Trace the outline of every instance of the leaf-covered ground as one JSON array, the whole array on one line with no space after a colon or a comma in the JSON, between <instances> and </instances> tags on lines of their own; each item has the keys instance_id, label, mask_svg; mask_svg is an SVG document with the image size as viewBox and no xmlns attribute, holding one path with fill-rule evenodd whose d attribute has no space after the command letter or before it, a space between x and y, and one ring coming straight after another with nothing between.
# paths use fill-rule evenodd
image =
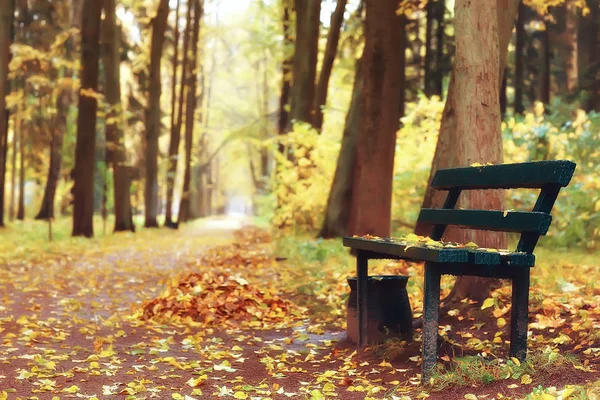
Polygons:
<instances>
[{"instance_id":1,"label":"leaf-covered ground","mask_svg":"<svg viewBox=\"0 0 600 400\"><path fill-rule=\"evenodd\" d=\"M480 307L464 304L451 310L442 321L441 369L432 386L420 386L419 330L411 344L393 340L357 354L345 337L345 302L349 291L344 278L352 275L353 263L338 241L323 242L287 237L272 243L268 234L251 227L236 232L239 221L213 219L185 228L179 232L160 230L107 236L93 241L61 238L49 245L40 239L21 243L14 232L2 232L2 266L0 270L0 399L132 398L186 399L217 398L259 399L300 398L316 399L413 398L449 399L536 398L599 398L600 387L600 262L591 256L549 250L539 256L539 266L534 269L530 313L530 359L523 364L507 359L510 289L502 287ZM410 274L409 293L416 318L422 308L422 267L417 264L380 262L370 272ZM450 280L443 282L446 290L452 285Z\"/></svg>"}]
</instances>

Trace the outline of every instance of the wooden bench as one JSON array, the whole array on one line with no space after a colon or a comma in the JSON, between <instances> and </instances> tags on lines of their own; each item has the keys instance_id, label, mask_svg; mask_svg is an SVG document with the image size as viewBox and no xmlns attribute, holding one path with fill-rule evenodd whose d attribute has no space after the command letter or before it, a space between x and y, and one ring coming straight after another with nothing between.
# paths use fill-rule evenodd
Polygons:
<instances>
[{"instance_id":1,"label":"wooden bench","mask_svg":"<svg viewBox=\"0 0 600 400\"><path fill-rule=\"evenodd\" d=\"M447 190L448 194L442 209L422 209L417 221L433 225L430 238L435 241L441 240L447 226L473 229L522 233L515 252L492 252L482 249L468 247L446 248L435 242L430 245L417 245L399 240L380 238L344 237L343 246L354 248L357 258L358 349L362 348L367 342L366 332L367 322L367 301L368 259L407 259L425 262L423 341L422 354L423 382L428 381L437 363L440 292L440 279L442 274L500 278L512 280L512 301L510 337L510 356L523 361L527 352L528 304L530 269L535 263L534 249L540 236L546 234L552 219L550 213L561 188L568 185L576 167L575 163L568 161L543 161L523 163L472 167L438 170L432 182L432 189ZM460 193L464 190L495 189L513 189L526 188L542 189L532 212L494 210L469 210L455 209Z\"/></svg>"}]
</instances>

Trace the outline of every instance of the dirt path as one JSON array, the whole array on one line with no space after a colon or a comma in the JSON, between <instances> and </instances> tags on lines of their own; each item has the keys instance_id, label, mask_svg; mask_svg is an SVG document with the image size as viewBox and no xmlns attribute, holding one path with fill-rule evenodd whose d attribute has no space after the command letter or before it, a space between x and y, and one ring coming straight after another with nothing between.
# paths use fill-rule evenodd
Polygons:
<instances>
[{"instance_id":1,"label":"dirt path","mask_svg":"<svg viewBox=\"0 0 600 400\"><path fill-rule=\"evenodd\" d=\"M433 399L461 398L472 390L465 388L429 394L419 384L418 366L419 342L412 343L391 365L380 356L356 355L352 346L345 342L345 332L328 332L306 316L285 320L278 329L271 325L266 330L195 324L162 324L143 322L138 317L142 303L158 296L171 282L188 273L207 270L203 260L209 252L233 241L233 232L243 224L244 220L212 219L193 230L144 232L136 235L123 235L110 243L85 249L58 248L52 254L6 265L0 271L0 291L2 298L0 309L0 398L21 399L87 398L170 399L254 398L259 399L299 398L318 399L333 397L344 399L429 397ZM248 280L251 286L269 287L279 276L271 271L273 265L260 266L266 274L254 275L243 261L226 263L222 270ZM498 392L508 397L528 392L531 388L521 387L515 392L503 381L476 391L485 398L494 398ZM561 383L580 382L594 379L592 374L581 372L561 377Z\"/></svg>"}]
</instances>

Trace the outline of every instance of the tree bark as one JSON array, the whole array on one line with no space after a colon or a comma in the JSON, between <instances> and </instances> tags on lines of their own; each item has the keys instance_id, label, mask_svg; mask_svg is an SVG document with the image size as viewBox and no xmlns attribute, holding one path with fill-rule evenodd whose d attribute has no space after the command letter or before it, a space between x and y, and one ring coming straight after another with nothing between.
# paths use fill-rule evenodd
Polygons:
<instances>
[{"instance_id":1,"label":"tree bark","mask_svg":"<svg viewBox=\"0 0 600 400\"><path fill-rule=\"evenodd\" d=\"M525 74L525 56L524 52L526 40L527 40L525 27L527 7L522 1L519 3L518 16L516 24L515 64L515 79L514 86L515 90L514 97L514 110L515 114L522 114L524 110Z\"/></svg>"},{"instance_id":2,"label":"tree bark","mask_svg":"<svg viewBox=\"0 0 600 400\"><path fill-rule=\"evenodd\" d=\"M320 26L320 20L321 0L303 1L305 0L295 0L296 16L296 38L295 51L293 59L293 81L290 93L291 106L289 118L287 124L286 131L292 130L292 121L301 122L312 123L313 119L313 107L315 95L315 84L318 53L318 45Z\"/></svg>"},{"instance_id":3,"label":"tree bark","mask_svg":"<svg viewBox=\"0 0 600 400\"><path fill-rule=\"evenodd\" d=\"M79 112L77 122L77 132L73 192L74 198L73 227L72 236L80 236L93 237L94 187L96 120L97 100L94 95L97 89L98 80L99 43L102 2L94 0L84 0L82 15L81 46L81 71L79 99Z\"/></svg>"},{"instance_id":4,"label":"tree bark","mask_svg":"<svg viewBox=\"0 0 600 400\"><path fill-rule=\"evenodd\" d=\"M283 32L283 48L284 58L282 64L282 84L280 97L278 123L278 134L280 135L284 134L289 120L289 101L291 89L291 78L293 63L293 52L294 42L292 34L291 17L293 11L292 0L283 0L283 14L282 18ZM278 150L282 153L286 150L280 145Z\"/></svg>"},{"instance_id":5,"label":"tree bark","mask_svg":"<svg viewBox=\"0 0 600 400\"><path fill-rule=\"evenodd\" d=\"M401 85L401 72L399 67L401 60L402 27L401 18L396 12L398 4L397 0L367 0L366 8L363 92L364 96L361 112L361 131L358 138L355 178L349 233L358 235L371 234L379 236L389 236L390 232L392 187L393 170L397 130L399 126L399 104Z\"/></svg>"},{"instance_id":6,"label":"tree bark","mask_svg":"<svg viewBox=\"0 0 600 400\"><path fill-rule=\"evenodd\" d=\"M446 0L437 0L436 5L436 20L437 24L436 39L436 68L433 74L433 94L442 97L443 91L443 80L445 71L444 68L444 48L445 26L445 22Z\"/></svg>"},{"instance_id":7,"label":"tree bark","mask_svg":"<svg viewBox=\"0 0 600 400\"><path fill-rule=\"evenodd\" d=\"M344 16L347 0L337 0L336 10L331 15L330 27L328 33L326 48L324 53L322 65L316 91L314 115L313 125L315 129L321 131L323 123L323 109L326 105L329 82L334 62L336 57L340 35L340 31L344 20Z\"/></svg>"},{"instance_id":8,"label":"tree bark","mask_svg":"<svg viewBox=\"0 0 600 400\"><path fill-rule=\"evenodd\" d=\"M179 20L180 0L177 0L176 6L174 32L174 53L172 63L173 67L172 78L171 107L171 132L169 144L168 163L168 167L166 180L167 184L165 220L165 226L170 227L175 227L172 215L172 209L176 176L177 172L177 167L180 139L180 132L176 131L177 123L177 117L176 113L177 97L178 68L179 64L179 41L180 37L179 26ZM188 3L188 11L186 19L186 27L184 31L184 42L187 42L188 32L189 12L191 8Z\"/></svg>"},{"instance_id":9,"label":"tree bark","mask_svg":"<svg viewBox=\"0 0 600 400\"><path fill-rule=\"evenodd\" d=\"M105 0L104 40L104 65L106 77L106 99L109 105L106 127L107 147L106 151L107 167L112 166L114 180L114 204L115 222L114 231L135 231L131 204L130 185L131 180L129 168L127 162L123 128L124 120L121 100L120 53L121 46L120 41L120 31L117 21L115 0Z\"/></svg>"},{"instance_id":10,"label":"tree bark","mask_svg":"<svg viewBox=\"0 0 600 400\"><path fill-rule=\"evenodd\" d=\"M363 100L363 57L356 62L355 71L355 76L351 101L346 118L341 146L333 181L329 194L323 224L317 237L329 238L345 236L348 232L353 195L353 186L355 179L355 168L357 145L361 122L360 118Z\"/></svg>"},{"instance_id":11,"label":"tree bark","mask_svg":"<svg viewBox=\"0 0 600 400\"><path fill-rule=\"evenodd\" d=\"M203 6L199 0L194 0L193 5L193 30L191 42L191 53L189 69L188 86L186 105L185 142L185 160L184 185L179 210L178 223L188 221L190 213L191 169L191 164L193 141L193 135L195 119L194 117L197 105L197 96L196 98L198 75L197 77L198 57L198 47L201 18L203 11Z\"/></svg>"},{"instance_id":12,"label":"tree bark","mask_svg":"<svg viewBox=\"0 0 600 400\"><path fill-rule=\"evenodd\" d=\"M499 106L499 97L500 77L504 74L509 42L511 37L518 6L518 0L501 0L472 3L467 7L467 0L459 0L456 4L457 53L454 67L451 75L447 101L443 112L442 123L422 208L439 208L444 204L445 192L431 191L431 181L438 169L469 165L473 162L483 162L502 163ZM448 229L444 239L462 242L473 241L483 247L506 248L506 235L502 234L461 231L454 229ZM500 191L475 191L463 197L464 202L459 206L467 208L479 208L504 209L504 197ZM468 277L459 277L453 290L453 295L470 297L476 300L484 299L489 295L490 284L480 278ZM414 232L420 235L430 235L431 226L424 224L417 224ZM493 15L487 15L491 12L482 8L493 10ZM485 21L478 18L490 18Z\"/></svg>"},{"instance_id":13,"label":"tree bark","mask_svg":"<svg viewBox=\"0 0 600 400\"><path fill-rule=\"evenodd\" d=\"M152 21L151 49L149 71L150 70L148 96L146 115L146 178L144 194L145 202L145 221L144 226L148 228L158 227L157 215L158 211L158 144L161 128L161 108L160 104L161 92L161 62L167 22L169 11L169 4L168 0L160 0L157 12Z\"/></svg>"},{"instance_id":14,"label":"tree bark","mask_svg":"<svg viewBox=\"0 0 600 400\"><path fill-rule=\"evenodd\" d=\"M14 9L15 5L13 0L3 0L0 5L0 227L4 227L4 202L6 170L6 162L8 147L8 137L9 113L6 103L6 97L10 92L10 83L8 78L10 57L10 47L14 30Z\"/></svg>"},{"instance_id":15,"label":"tree bark","mask_svg":"<svg viewBox=\"0 0 600 400\"><path fill-rule=\"evenodd\" d=\"M15 198L17 191L16 185L17 183L16 175L17 173L17 163L18 141L18 136L17 132L19 132L21 128L21 121L22 121L20 105L15 114L15 123L13 131L13 139L11 167L11 186L9 206L9 220L13 221L15 217Z\"/></svg>"}]
</instances>

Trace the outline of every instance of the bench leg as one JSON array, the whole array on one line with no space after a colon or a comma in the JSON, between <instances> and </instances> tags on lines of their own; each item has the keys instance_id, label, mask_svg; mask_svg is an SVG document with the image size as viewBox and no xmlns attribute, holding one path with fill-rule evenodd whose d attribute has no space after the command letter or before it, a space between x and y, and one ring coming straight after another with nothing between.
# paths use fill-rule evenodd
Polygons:
<instances>
[{"instance_id":1,"label":"bench leg","mask_svg":"<svg viewBox=\"0 0 600 400\"><path fill-rule=\"evenodd\" d=\"M359 351L367 344L367 300L368 302L367 293L368 271L368 259L360 249L357 253L357 313L358 335L357 345Z\"/></svg>"},{"instance_id":2,"label":"bench leg","mask_svg":"<svg viewBox=\"0 0 600 400\"><path fill-rule=\"evenodd\" d=\"M520 361L524 361L526 357L527 349L528 315L528 302L529 294L530 272L530 268L524 268L523 271L516 275L512 280L512 299L511 322L511 331L510 356L515 357Z\"/></svg>"},{"instance_id":3,"label":"bench leg","mask_svg":"<svg viewBox=\"0 0 600 400\"><path fill-rule=\"evenodd\" d=\"M429 265L429 263L425 263L425 280L424 303L423 328L422 367L422 384L428 382L437 364L438 348L439 308L440 304L440 280L441 276L438 269Z\"/></svg>"}]
</instances>

